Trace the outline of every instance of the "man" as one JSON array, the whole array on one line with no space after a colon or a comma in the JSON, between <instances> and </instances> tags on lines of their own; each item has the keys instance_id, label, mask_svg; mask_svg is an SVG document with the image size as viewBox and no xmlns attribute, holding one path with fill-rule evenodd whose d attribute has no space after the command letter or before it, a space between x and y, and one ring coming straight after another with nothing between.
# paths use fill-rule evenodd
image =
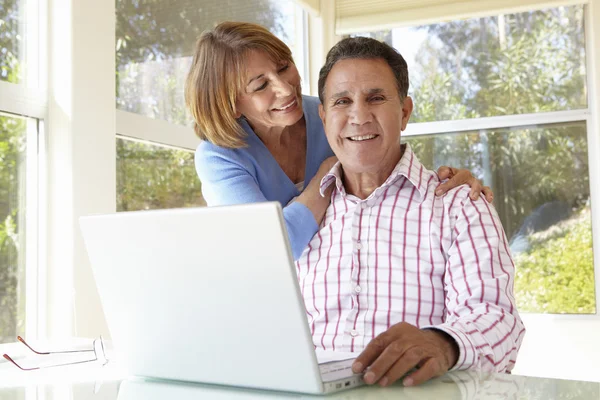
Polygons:
<instances>
[{"instance_id":1,"label":"man","mask_svg":"<svg viewBox=\"0 0 600 400\"><path fill-rule=\"evenodd\" d=\"M472 201L466 186L453 189L440 199L433 195L440 178L422 166L409 146L400 144L400 132L405 129L413 108L412 98L408 97L408 72L404 58L389 46L370 38L350 38L341 41L330 50L319 78L320 113L328 140L339 161L322 180L321 193L334 184L330 206L319 230L297 263L298 276L316 349L361 352L353 365L354 372L365 372L365 383L386 386L403 377L403 385L415 385L451 370L472 369L507 372L513 368L525 330L515 307L513 292L514 268L505 235L495 209L483 199Z\"/></svg>"}]
</instances>

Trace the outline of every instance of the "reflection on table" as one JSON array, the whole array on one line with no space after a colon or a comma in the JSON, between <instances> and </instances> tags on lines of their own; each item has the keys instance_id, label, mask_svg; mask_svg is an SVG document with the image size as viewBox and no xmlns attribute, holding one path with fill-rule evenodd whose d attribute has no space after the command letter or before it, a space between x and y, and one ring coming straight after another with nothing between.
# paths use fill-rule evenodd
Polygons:
<instances>
[{"instance_id":1,"label":"reflection on table","mask_svg":"<svg viewBox=\"0 0 600 400\"><path fill-rule=\"evenodd\" d=\"M555 399L589 399L600 400L600 383L560 380L507 375L484 375L472 372L453 372L417 387L404 387L399 383L389 388L371 387L367 386L330 395L323 398L340 400L369 399L536 399L542 400ZM200 384L134 378L120 381L50 384L13 388L0 389L0 400L46 400L61 399L84 400L161 400L165 399L194 400L201 398L242 400L265 399L289 399L320 398L317 396Z\"/></svg>"}]
</instances>

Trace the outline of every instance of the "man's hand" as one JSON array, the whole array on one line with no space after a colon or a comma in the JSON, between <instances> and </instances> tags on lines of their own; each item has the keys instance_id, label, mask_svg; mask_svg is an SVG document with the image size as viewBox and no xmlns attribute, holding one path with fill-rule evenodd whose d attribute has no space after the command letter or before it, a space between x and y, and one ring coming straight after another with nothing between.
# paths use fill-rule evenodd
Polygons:
<instances>
[{"instance_id":1,"label":"man's hand","mask_svg":"<svg viewBox=\"0 0 600 400\"><path fill-rule=\"evenodd\" d=\"M403 379L404 386L411 386L420 384L434 377L443 375L456 363L459 352L458 347L454 340L444 332L432 329L422 330L406 322L402 322L395 325L372 340L352 365L353 372L360 373L367 369L363 380L368 384L373 384L377 382L382 386L388 386L405 375L413 368L419 368Z\"/></svg>"}]
</instances>

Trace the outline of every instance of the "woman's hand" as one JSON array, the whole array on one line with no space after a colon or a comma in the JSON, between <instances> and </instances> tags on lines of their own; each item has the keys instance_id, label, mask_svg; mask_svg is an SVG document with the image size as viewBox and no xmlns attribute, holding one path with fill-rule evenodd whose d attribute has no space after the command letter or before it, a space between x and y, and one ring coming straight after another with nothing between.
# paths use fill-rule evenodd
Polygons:
<instances>
[{"instance_id":1,"label":"woman's hand","mask_svg":"<svg viewBox=\"0 0 600 400\"><path fill-rule=\"evenodd\" d=\"M337 157L329 157L321 163L320 167L315 175L301 194L296 200L307 206L312 212L318 225L320 224L330 203L332 190L336 185L330 185L325 192L323 197L320 194L320 185L323 178L331 169L337 161Z\"/></svg>"},{"instance_id":2,"label":"woman's hand","mask_svg":"<svg viewBox=\"0 0 600 400\"><path fill-rule=\"evenodd\" d=\"M440 197L451 189L466 183L471 187L470 196L471 199L476 200L479 198L480 193L483 193L486 199L490 204L493 200L493 192L489 186L483 186L481 182L471 174L470 170L453 168L452 167L442 166L437 171L440 180L450 179L447 182L440 184L436 190L435 194Z\"/></svg>"},{"instance_id":3,"label":"woman's hand","mask_svg":"<svg viewBox=\"0 0 600 400\"><path fill-rule=\"evenodd\" d=\"M326 159L322 162L316 175L320 177L319 182L333 167L338 161L337 156L333 156Z\"/></svg>"}]
</instances>

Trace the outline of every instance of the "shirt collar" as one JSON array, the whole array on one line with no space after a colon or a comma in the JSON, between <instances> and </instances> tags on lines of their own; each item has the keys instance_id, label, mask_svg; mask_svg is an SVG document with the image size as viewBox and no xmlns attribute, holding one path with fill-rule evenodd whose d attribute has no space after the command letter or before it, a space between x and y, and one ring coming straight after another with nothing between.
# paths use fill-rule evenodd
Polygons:
<instances>
[{"instance_id":1,"label":"shirt collar","mask_svg":"<svg viewBox=\"0 0 600 400\"><path fill-rule=\"evenodd\" d=\"M385 188L393 184L400 176L404 176L419 192L422 199L426 195L427 189L427 181L424 173L425 169L416 156L408 143L400 145L404 147L404 153L396 166L390 175L379 188ZM322 179L320 185L320 193L322 197L327 189L334 181L338 190L342 195L346 194L342 181L342 167L340 162L338 161L326 175Z\"/></svg>"}]
</instances>

